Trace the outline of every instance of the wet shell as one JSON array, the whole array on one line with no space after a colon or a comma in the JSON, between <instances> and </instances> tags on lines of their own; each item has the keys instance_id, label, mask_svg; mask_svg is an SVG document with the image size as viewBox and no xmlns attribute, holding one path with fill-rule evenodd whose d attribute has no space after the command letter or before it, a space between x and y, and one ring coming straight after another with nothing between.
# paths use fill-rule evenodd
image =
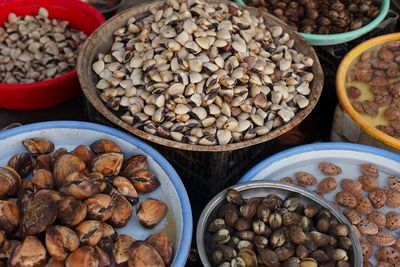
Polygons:
<instances>
[{"instance_id":1,"label":"wet shell","mask_svg":"<svg viewBox=\"0 0 400 267\"><path fill-rule=\"evenodd\" d=\"M340 205L347 208L352 208L356 207L357 203L357 201L355 197L351 194L345 191L341 191L336 194L336 202Z\"/></svg>"},{"instance_id":2,"label":"wet shell","mask_svg":"<svg viewBox=\"0 0 400 267\"><path fill-rule=\"evenodd\" d=\"M386 205L391 208L396 208L400 207L400 192L394 191L395 190L391 190L387 191L387 196Z\"/></svg>"},{"instance_id":3,"label":"wet shell","mask_svg":"<svg viewBox=\"0 0 400 267\"><path fill-rule=\"evenodd\" d=\"M127 263L129 258L129 249L132 244L135 240L130 236L128 235L122 234L117 237L117 238L114 244L113 245L112 252L113 258L116 264L120 265L121 264Z\"/></svg>"},{"instance_id":4,"label":"wet shell","mask_svg":"<svg viewBox=\"0 0 400 267\"><path fill-rule=\"evenodd\" d=\"M126 159L122 166L120 175L128 178L132 176L135 173L139 171L144 171L148 169L147 159L146 156L142 155L135 155L131 157L127 159Z\"/></svg>"},{"instance_id":5,"label":"wet shell","mask_svg":"<svg viewBox=\"0 0 400 267\"><path fill-rule=\"evenodd\" d=\"M93 158L91 162L91 168L92 172L98 172L104 175L105 176L116 175L120 172L124 158L124 156L122 153L110 152L112 153L107 153L101 154Z\"/></svg>"},{"instance_id":6,"label":"wet shell","mask_svg":"<svg viewBox=\"0 0 400 267\"><path fill-rule=\"evenodd\" d=\"M380 230L386 227L386 217L384 213L379 211L373 211L372 213L367 216L368 220L375 223L378 227Z\"/></svg>"},{"instance_id":7,"label":"wet shell","mask_svg":"<svg viewBox=\"0 0 400 267\"><path fill-rule=\"evenodd\" d=\"M28 266L36 267L37 266L43 266L47 261L47 254L46 249L39 239L33 236L27 236L22 243L16 246L13 251L9 259L7 266L13 267Z\"/></svg>"},{"instance_id":8,"label":"wet shell","mask_svg":"<svg viewBox=\"0 0 400 267\"><path fill-rule=\"evenodd\" d=\"M363 164L360 166L360 170L362 174L369 177L373 177L377 178L379 175L379 171L375 165L371 164Z\"/></svg>"},{"instance_id":9,"label":"wet shell","mask_svg":"<svg viewBox=\"0 0 400 267\"><path fill-rule=\"evenodd\" d=\"M152 173L146 170L143 170L135 172L129 178L136 190L140 193L145 193L143 194L149 193L157 189L160 185L160 183L157 177Z\"/></svg>"},{"instance_id":10,"label":"wet shell","mask_svg":"<svg viewBox=\"0 0 400 267\"><path fill-rule=\"evenodd\" d=\"M84 201L84 203L87 207L87 218L90 219L102 221L106 221L112 216L113 210L112 200L110 196L106 194L96 194L89 198Z\"/></svg>"},{"instance_id":11,"label":"wet shell","mask_svg":"<svg viewBox=\"0 0 400 267\"><path fill-rule=\"evenodd\" d=\"M116 176L112 181L112 183L116 190L126 198L132 205L136 204L139 200L139 197L137 192L132 183L127 178L120 176Z\"/></svg>"},{"instance_id":12,"label":"wet shell","mask_svg":"<svg viewBox=\"0 0 400 267\"><path fill-rule=\"evenodd\" d=\"M396 176L390 176L388 179L387 183L390 189L400 192L400 178Z\"/></svg>"},{"instance_id":13,"label":"wet shell","mask_svg":"<svg viewBox=\"0 0 400 267\"><path fill-rule=\"evenodd\" d=\"M114 142L110 140L104 139L100 139L102 140L98 140L90 145L91 150L95 153L98 154L114 152L119 153L121 152L120 148Z\"/></svg>"},{"instance_id":14,"label":"wet shell","mask_svg":"<svg viewBox=\"0 0 400 267\"><path fill-rule=\"evenodd\" d=\"M58 212L57 219L58 223L70 227L74 227L85 219L87 214L87 206L78 200L76 200L71 197L68 197L58 202L57 207Z\"/></svg>"},{"instance_id":15,"label":"wet shell","mask_svg":"<svg viewBox=\"0 0 400 267\"><path fill-rule=\"evenodd\" d=\"M145 266L162 267L166 266L165 265L161 257L157 251L151 246L145 242L141 241L137 241L132 244L132 245L129 250L129 254L128 267Z\"/></svg>"},{"instance_id":16,"label":"wet shell","mask_svg":"<svg viewBox=\"0 0 400 267\"><path fill-rule=\"evenodd\" d=\"M108 222L115 227L122 227L126 225L132 215L133 211L132 205L129 202L124 196L117 191L112 191L110 195L111 195L112 201L111 205L113 206L113 211L111 216Z\"/></svg>"},{"instance_id":17,"label":"wet shell","mask_svg":"<svg viewBox=\"0 0 400 267\"><path fill-rule=\"evenodd\" d=\"M171 264L173 256L173 249L172 245L169 241L167 235L164 233L157 233L149 236L146 240L147 243L157 251L163 260L164 263L168 266Z\"/></svg>"},{"instance_id":18,"label":"wet shell","mask_svg":"<svg viewBox=\"0 0 400 267\"><path fill-rule=\"evenodd\" d=\"M379 188L379 181L378 177L376 177L363 175L361 176L360 176L358 180L362 184L362 188L366 191L368 192L372 192L378 190Z\"/></svg>"},{"instance_id":19,"label":"wet shell","mask_svg":"<svg viewBox=\"0 0 400 267\"><path fill-rule=\"evenodd\" d=\"M94 248L89 246L83 246L77 249L69 255L65 263L65 267L73 267L77 266L86 267L92 267L99 266L99 260L96 256Z\"/></svg>"},{"instance_id":20,"label":"wet shell","mask_svg":"<svg viewBox=\"0 0 400 267\"><path fill-rule=\"evenodd\" d=\"M342 169L338 166L332 163L327 162L324 162L320 163L318 167L319 167L320 171L325 175L330 176L335 176L341 173L342 173Z\"/></svg>"},{"instance_id":21,"label":"wet shell","mask_svg":"<svg viewBox=\"0 0 400 267\"><path fill-rule=\"evenodd\" d=\"M386 227L391 231L397 231L400 227L400 214L394 211L391 211L386 214Z\"/></svg>"},{"instance_id":22,"label":"wet shell","mask_svg":"<svg viewBox=\"0 0 400 267\"><path fill-rule=\"evenodd\" d=\"M23 178L27 176L31 171L33 167L33 163L31 157L29 153L19 153L10 158L10 159L7 164L7 166L11 167L13 169Z\"/></svg>"},{"instance_id":23,"label":"wet shell","mask_svg":"<svg viewBox=\"0 0 400 267\"><path fill-rule=\"evenodd\" d=\"M320 182L318 185L317 191L316 192L321 195L326 194L335 190L337 187L336 179L332 177L327 177L320 181Z\"/></svg>"},{"instance_id":24,"label":"wet shell","mask_svg":"<svg viewBox=\"0 0 400 267\"><path fill-rule=\"evenodd\" d=\"M371 202L368 198L364 198L358 201L357 200L356 210L362 214L367 215L373 212L374 210L374 208Z\"/></svg>"},{"instance_id":25,"label":"wet shell","mask_svg":"<svg viewBox=\"0 0 400 267\"><path fill-rule=\"evenodd\" d=\"M390 233L383 231L379 231L377 234L369 236L368 239L372 244L379 246L389 246L393 245L396 241L396 238L391 235Z\"/></svg>"},{"instance_id":26,"label":"wet shell","mask_svg":"<svg viewBox=\"0 0 400 267\"><path fill-rule=\"evenodd\" d=\"M366 235L374 235L378 233L378 226L374 223L370 221L366 220L361 220L361 221L357 226L361 234Z\"/></svg>"},{"instance_id":27,"label":"wet shell","mask_svg":"<svg viewBox=\"0 0 400 267\"><path fill-rule=\"evenodd\" d=\"M165 216L168 210L168 208L166 204L162 201L156 199L150 198L140 203L138 203L137 208L137 217L141 225L146 228L152 228L156 226Z\"/></svg>"},{"instance_id":28,"label":"wet shell","mask_svg":"<svg viewBox=\"0 0 400 267\"><path fill-rule=\"evenodd\" d=\"M297 179L299 184L302 185L306 185L306 186L310 185L314 185L318 182L317 181L316 177L309 173L305 172L296 172L295 175Z\"/></svg>"},{"instance_id":29,"label":"wet shell","mask_svg":"<svg viewBox=\"0 0 400 267\"><path fill-rule=\"evenodd\" d=\"M22 143L29 152L30 153L35 155L46 154L50 153L54 151L54 145L50 140L43 138L31 138L33 139L29 139L22 141Z\"/></svg>"},{"instance_id":30,"label":"wet shell","mask_svg":"<svg viewBox=\"0 0 400 267\"><path fill-rule=\"evenodd\" d=\"M77 225L74 229L79 238L81 244L84 245L94 246L98 244L102 236L102 222L93 220L86 220Z\"/></svg>"},{"instance_id":31,"label":"wet shell","mask_svg":"<svg viewBox=\"0 0 400 267\"><path fill-rule=\"evenodd\" d=\"M78 145L72 152L72 153L81 159L85 164L89 164L92 159L95 155L94 153L85 146L83 145Z\"/></svg>"},{"instance_id":32,"label":"wet shell","mask_svg":"<svg viewBox=\"0 0 400 267\"><path fill-rule=\"evenodd\" d=\"M355 210L351 209L350 210L346 210L345 209L344 214L351 224L356 225L361 221L361 216L359 212Z\"/></svg>"},{"instance_id":33,"label":"wet shell","mask_svg":"<svg viewBox=\"0 0 400 267\"><path fill-rule=\"evenodd\" d=\"M46 230L46 228L54 222L57 216L57 203L54 199L47 197L39 197L35 196L32 201L29 202L25 211L22 217L22 230L25 236L28 235L35 235L40 233Z\"/></svg>"},{"instance_id":34,"label":"wet shell","mask_svg":"<svg viewBox=\"0 0 400 267\"><path fill-rule=\"evenodd\" d=\"M373 252L373 247L372 243L367 240L360 240L361 248L363 256L364 259L368 259L372 256Z\"/></svg>"},{"instance_id":35,"label":"wet shell","mask_svg":"<svg viewBox=\"0 0 400 267\"><path fill-rule=\"evenodd\" d=\"M46 241L46 247L51 257L59 261L65 260L69 253L73 251L79 247L79 239L75 232L71 229L67 227L54 225L48 228L46 232L45 243Z\"/></svg>"},{"instance_id":36,"label":"wet shell","mask_svg":"<svg viewBox=\"0 0 400 267\"><path fill-rule=\"evenodd\" d=\"M55 162L53 168L53 173L55 185L57 187L61 186L63 183L65 178L69 175L75 172L79 172L85 169L86 167L85 163L78 157L73 154L67 153L58 157Z\"/></svg>"},{"instance_id":37,"label":"wet shell","mask_svg":"<svg viewBox=\"0 0 400 267\"><path fill-rule=\"evenodd\" d=\"M353 180L349 179L343 179L341 182L341 184L342 190L351 194L358 199L360 199L363 195L363 193L362 184L358 181Z\"/></svg>"},{"instance_id":38,"label":"wet shell","mask_svg":"<svg viewBox=\"0 0 400 267\"><path fill-rule=\"evenodd\" d=\"M34 170L34 174L31 179L32 184L36 190L47 189L54 189L54 182L52 173L49 171L44 169Z\"/></svg>"},{"instance_id":39,"label":"wet shell","mask_svg":"<svg viewBox=\"0 0 400 267\"><path fill-rule=\"evenodd\" d=\"M14 201L8 200L0 200L0 229L4 230L7 234L12 234L17 228L20 222L21 214L21 212L19 206Z\"/></svg>"},{"instance_id":40,"label":"wet shell","mask_svg":"<svg viewBox=\"0 0 400 267\"><path fill-rule=\"evenodd\" d=\"M397 264L400 260L400 253L395 250L394 248L390 247L383 247L375 253L375 256L378 261L382 261L385 262L392 264Z\"/></svg>"},{"instance_id":41,"label":"wet shell","mask_svg":"<svg viewBox=\"0 0 400 267\"><path fill-rule=\"evenodd\" d=\"M246 265L244 266L249 267L254 267L258 266L257 256L256 255L252 250L244 249L245 250L241 250L238 254L239 257L242 258Z\"/></svg>"},{"instance_id":42,"label":"wet shell","mask_svg":"<svg viewBox=\"0 0 400 267\"><path fill-rule=\"evenodd\" d=\"M8 195L15 195L18 191L22 182L20 175L13 169L9 167L5 167L5 168L0 167L0 198L1 198Z\"/></svg>"},{"instance_id":43,"label":"wet shell","mask_svg":"<svg viewBox=\"0 0 400 267\"><path fill-rule=\"evenodd\" d=\"M386 203L387 198L386 193L384 190L377 190L373 192L371 192L369 193L368 198L369 198L371 202L374 207L374 208L378 209L383 207Z\"/></svg>"}]
</instances>

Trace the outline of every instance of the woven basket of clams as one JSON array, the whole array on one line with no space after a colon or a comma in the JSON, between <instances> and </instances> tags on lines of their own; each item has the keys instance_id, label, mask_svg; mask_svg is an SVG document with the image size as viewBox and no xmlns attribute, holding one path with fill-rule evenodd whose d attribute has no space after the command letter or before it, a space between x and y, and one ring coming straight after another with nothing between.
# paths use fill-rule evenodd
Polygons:
<instances>
[{"instance_id":1,"label":"woven basket of clams","mask_svg":"<svg viewBox=\"0 0 400 267\"><path fill-rule=\"evenodd\" d=\"M187 1L171 0L166 2L157 1L137 6L120 14L109 21L90 36L80 52L77 69L83 90L88 100L101 115L114 124L154 144L173 164L177 155L192 162L205 156L195 152L215 152L207 154L206 165L215 162L219 181L231 176L220 166L228 166L222 157L236 162L238 158L246 160L241 165L245 167L254 160L257 153L230 154L274 139L296 126L311 112L318 100L322 90L323 78L322 70L314 50L302 37L282 22L262 11L246 7L240 7L233 3L195 0ZM196 170L205 177L213 175L202 170ZM191 176L190 171L184 171L181 176Z\"/></svg>"}]
</instances>

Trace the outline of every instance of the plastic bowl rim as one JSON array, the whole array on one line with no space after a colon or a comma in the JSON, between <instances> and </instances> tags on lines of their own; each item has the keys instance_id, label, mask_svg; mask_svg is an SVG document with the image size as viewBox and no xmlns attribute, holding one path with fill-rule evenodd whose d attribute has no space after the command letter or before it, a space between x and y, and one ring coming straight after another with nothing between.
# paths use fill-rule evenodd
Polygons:
<instances>
[{"instance_id":1,"label":"plastic bowl rim","mask_svg":"<svg viewBox=\"0 0 400 267\"><path fill-rule=\"evenodd\" d=\"M300 154L314 151L333 150L338 150L353 151L369 153L377 156L381 156L398 162L400 163L400 156L392 152L388 151L378 148L360 144L349 143L339 142L323 142L325 143L309 144L287 149L265 159L256 165L247 172L245 174L239 181L238 184L240 184L248 182L257 175L270 165L289 157Z\"/></svg>"},{"instance_id":2,"label":"plastic bowl rim","mask_svg":"<svg viewBox=\"0 0 400 267\"><path fill-rule=\"evenodd\" d=\"M174 186L182 207L182 236L179 249L175 255L173 266L180 267L185 265L191 245L193 226L193 220L191 207L187 193L181 179L172 166L162 155L149 145L145 143L137 138L110 127L88 122L74 121L49 121L47 122L43 122L28 124L0 132L0 140L24 133L45 129L60 128L90 130L109 134L128 142L133 145L142 150L152 158L163 169L170 179Z\"/></svg>"},{"instance_id":3,"label":"plastic bowl rim","mask_svg":"<svg viewBox=\"0 0 400 267\"><path fill-rule=\"evenodd\" d=\"M346 88L345 84L347 72L349 67L353 60L361 54L367 49L385 42L398 39L400 40L400 33L394 33L381 36L379 36L364 42L352 49L344 58L340 64L337 72L336 79L336 91L340 102L345 112L349 114L352 119L364 130L370 135L380 141L396 149L400 149L400 140L397 139L379 130L374 126L366 122L358 113L353 107L347 96Z\"/></svg>"},{"instance_id":4,"label":"plastic bowl rim","mask_svg":"<svg viewBox=\"0 0 400 267\"><path fill-rule=\"evenodd\" d=\"M77 72L75 67L74 69L60 75L54 78L46 80L30 83L23 84L19 83L12 84L4 83L0 83L0 90L6 91L19 90L27 90L36 89L41 87L54 85L59 83L65 80L67 80L75 76L77 77ZM99 26L105 22L106 20L102 13L95 8L89 4L81 1L74 1L74 3L79 5L86 11L90 11L92 15L94 15ZM15 2L22 2L19 0L11 0L4 3L0 4L0 8L2 8L8 4ZM50 2L49 2L50 5L56 5ZM65 6L61 6L59 7L66 8ZM87 36L89 37L89 33Z\"/></svg>"}]
</instances>

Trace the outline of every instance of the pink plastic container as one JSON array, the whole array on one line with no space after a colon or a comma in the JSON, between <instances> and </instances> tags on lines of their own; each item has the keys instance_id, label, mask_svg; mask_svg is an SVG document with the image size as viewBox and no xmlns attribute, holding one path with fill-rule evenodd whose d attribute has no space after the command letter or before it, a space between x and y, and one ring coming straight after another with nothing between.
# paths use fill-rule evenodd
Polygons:
<instances>
[{"instance_id":1,"label":"pink plastic container","mask_svg":"<svg viewBox=\"0 0 400 267\"><path fill-rule=\"evenodd\" d=\"M0 83L0 108L19 110L34 110L54 106L65 102L79 94L80 88L76 70L73 70L56 78L39 82L27 84L8 84ZM77 0L4 0L0 2L0 25L7 21L9 12L13 12L19 15L33 15L37 14L40 7L44 7L49 11L50 17L70 21L70 27L78 29L89 35L102 24L105 20L102 14L90 5Z\"/></svg>"}]
</instances>

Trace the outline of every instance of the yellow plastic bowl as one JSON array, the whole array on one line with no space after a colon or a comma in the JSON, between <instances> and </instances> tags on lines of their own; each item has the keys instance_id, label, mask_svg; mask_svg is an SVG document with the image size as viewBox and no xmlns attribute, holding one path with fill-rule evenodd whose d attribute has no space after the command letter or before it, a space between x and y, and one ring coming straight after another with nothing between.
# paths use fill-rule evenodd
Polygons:
<instances>
[{"instance_id":1,"label":"yellow plastic bowl","mask_svg":"<svg viewBox=\"0 0 400 267\"><path fill-rule=\"evenodd\" d=\"M352 64L354 60L357 60L362 53L368 49L381 45L386 42L395 40L400 39L400 33L396 33L394 34L384 35L369 40L357 46L349 52L346 56L342 61L339 67L336 78L336 88L338 97L342 107L359 126L366 132L376 139L385 144L397 149L400 149L400 140L397 139L379 130L373 125L366 122L353 107L350 101L347 96L346 85L347 73L349 68Z\"/></svg>"}]
</instances>

